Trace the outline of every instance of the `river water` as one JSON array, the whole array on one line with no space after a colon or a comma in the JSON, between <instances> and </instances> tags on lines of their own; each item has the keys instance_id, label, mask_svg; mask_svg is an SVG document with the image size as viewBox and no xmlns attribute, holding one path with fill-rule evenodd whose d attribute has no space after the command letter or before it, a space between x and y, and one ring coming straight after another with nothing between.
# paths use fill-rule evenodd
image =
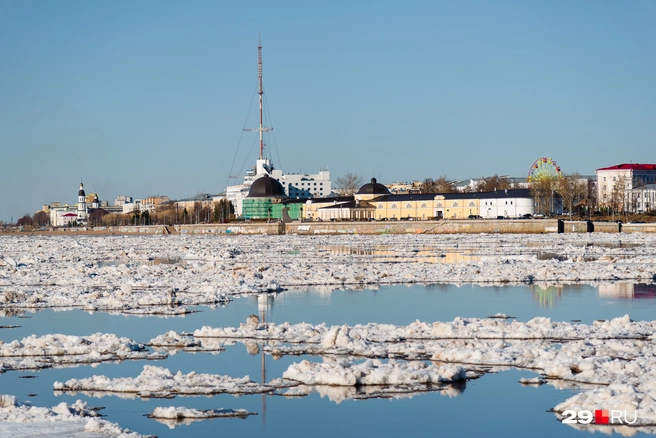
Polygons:
<instances>
[{"instance_id":1,"label":"river water","mask_svg":"<svg viewBox=\"0 0 656 438\"><path fill-rule=\"evenodd\" d=\"M52 389L54 382L97 375L112 377L134 377L142 371L144 364L166 367L172 371L209 373L241 377L248 374L256 382L280 377L290 364L301 361L304 357L284 357L277 360L261 353L249 354L244 345L238 343L217 354L179 352L162 361L152 362L139 361L45 370L37 372L8 372L0 375L0 393L15 395L20 402L29 401L38 406L52 407L63 401L71 403L80 398L93 406L102 406L107 419L137 432L162 437L211 436L323 437L348 436L404 436L410 433L447 436L524 436L543 437L588 435L561 423L547 410L575 394L575 390L558 390L548 384L535 388L519 385L519 378L536 376L528 370L510 370L487 375L445 392L424 393L398 399L340 400L325 394L314 393L306 397L295 398L255 395L244 396L180 397L171 400L155 399L125 399L114 396L96 398L86 395L56 395ZM656 285L618 284L542 287L535 285L486 287L474 285L391 286L373 290L323 290L311 289L289 290L275 295L243 297L217 308L199 307L198 312L182 317L145 317L89 313L79 310L58 311L50 310L0 317L0 326L18 326L0 329L0 339L6 342L32 335L53 334L86 335L98 332L111 333L144 342L170 330L190 332L203 326L238 327L250 314L259 314L269 322L352 324L375 322L406 325L416 320L427 322L452 320L456 317L486 317L500 312L525 321L537 316L549 317L555 321L579 321L588 324L598 319L607 319L629 314L633 320L651 320L656 313ZM143 416L159 406L181 406L200 409L244 409L258 414L244 419L216 419L176 425L164 424Z\"/></svg>"}]
</instances>

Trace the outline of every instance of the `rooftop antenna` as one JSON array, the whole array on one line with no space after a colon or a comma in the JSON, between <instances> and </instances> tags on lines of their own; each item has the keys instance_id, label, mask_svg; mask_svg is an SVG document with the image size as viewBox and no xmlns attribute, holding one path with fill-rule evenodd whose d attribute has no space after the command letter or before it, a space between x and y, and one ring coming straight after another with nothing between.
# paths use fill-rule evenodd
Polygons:
<instances>
[{"instance_id":1,"label":"rooftop antenna","mask_svg":"<svg viewBox=\"0 0 656 438\"><path fill-rule=\"evenodd\" d=\"M258 75L259 87L258 91L259 97L259 130L260 146L259 159L262 160L264 155L264 148L263 133L273 130L273 128L267 128L263 127L263 75L262 52L261 37L258 32ZM244 129L244 131L254 131L257 129Z\"/></svg>"}]
</instances>

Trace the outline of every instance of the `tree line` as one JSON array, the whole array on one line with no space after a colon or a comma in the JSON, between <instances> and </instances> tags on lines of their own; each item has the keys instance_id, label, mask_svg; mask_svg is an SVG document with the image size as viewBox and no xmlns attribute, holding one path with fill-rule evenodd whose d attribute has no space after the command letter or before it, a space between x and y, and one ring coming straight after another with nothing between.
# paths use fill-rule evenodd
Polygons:
<instances>
[{"instance_id":1,"label":"tree line","mask_svg":"<svg viewBox=\"0 0 656 438\"><path fill-rule=\"evenodd\" d=\"M88 212L87 223L91 227L102 226L143 225L163 225L186 224L215 223L226 223L234 218L234 208L231 202L224 199L210 203L195 202L190 208L180 207L176 202L160 205L155 211L137 210L127 213L110 213L102 208L94 209ZM50 225L50 215L42 210L33 215L27 214L18 219L16 225L23 227L42 227ZM77 224L73 223L68 226L74 226Z\"/></svg>"}]
</instances>

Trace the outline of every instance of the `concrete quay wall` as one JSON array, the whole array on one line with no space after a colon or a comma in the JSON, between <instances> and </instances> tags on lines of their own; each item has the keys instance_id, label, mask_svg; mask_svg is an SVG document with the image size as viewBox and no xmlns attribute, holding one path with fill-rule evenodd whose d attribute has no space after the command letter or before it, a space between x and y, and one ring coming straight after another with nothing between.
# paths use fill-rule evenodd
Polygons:
<instances>
[{"instance_id":1,"label":"concrete quay wall","mask_svg":"<svg viewBox=\"0 0 656 438\"><path fill-rule=\"evenodd\" d=\"M613 222L567 221L554 219L532 220L478 220L407 221L337 222L293 222L285 224L281 222L236 222L225 224L128 226L87 228L76 228L42 231L33 231L32 234L90 235L117 234L167 235L176 234L185 235L189 234L228 235L276 235L289 234L308 235L331 234L359 234L368 235L391 234L468 234L491 233L537 234L550 233L585 233L589 232L602 233L632 233L637 232L656 233L656 223L636 224L625 224Z\"/></svg>"},{"instance_id":2,"label":"concrete quay wall","mask_svg":"<svg viewBox=\"0 0 656 438\"><path fill-rule=\"evenodd\" d=\"M266 223L236 223L218 224L196 225L178 225L174 227L178 234L206 234L229 235L277 235L284 234L284 224L276 222Z\"/></svg>"},{"instance_id":3,"label":"concrete quay wall","mask_svg":"<svg viewBox=\"0 0 656 438\"><path fill-rule=\"evenodd\" d=\"M656 233L656 224L623 224L612 222L570 221L560 221L556 219L530 220L491 220L393 221L351 222L294 222L285 224L281 223L242 223L174 226L178 234L256 235L264 235L296 234L303 235L328 234L468 234L491 233L535 234L554 233L576 233L599 232L605 233L634 232ZM158 234L166 233L161 225L151 232ZM147 227L136 227L142 229Z\"/></svg>"},{"instance_id":4,"label":"concrete quay wall","mask_svg":"<svg viewBox=\"0 0 656 438\"><path fill-rule=\"evenodd\" d=\"M302 235L323 234L456 234L465 233L469 234L488 233L558 233L558 220L462 220L452 221L446 220L444 221L396 221L348 222L297 222L286 224L286 232Z\"/></svg>"},{"instance_id":5,"label":"concrete quay wall","mask_svg":"<svg viewBox=\"0 0 656 438\"><path fill-rule=\"evenodd\" d=\"M627 224L621 224L621 232L625 233L638 232L652 233L656 233L656 223L634 224L629 223Z\"/></svg>"}]
</instances>

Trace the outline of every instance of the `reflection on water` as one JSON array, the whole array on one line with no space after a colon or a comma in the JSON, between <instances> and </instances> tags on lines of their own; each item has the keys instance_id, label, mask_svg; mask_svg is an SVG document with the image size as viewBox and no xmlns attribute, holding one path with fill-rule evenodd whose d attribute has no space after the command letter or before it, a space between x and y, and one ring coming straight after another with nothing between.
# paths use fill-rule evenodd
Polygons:
<instances>
[{"instance_id":1,"label":"reflection on water","mask_svg":"<svg viewBox=\"0 0 656 438\"><path fill-rule=\"evenodd\" d=\"M97 267L101 268L103 267L125 265L150 266L163 265L184 264L184 261L178 258L157 258L159 259L137 260L129 260L124 259L114 260L102 260L97 262Z\"/></svg>"},{"instance_id":2,"label":"reflection on water","mask_svg":"<svg viewBox=\"0 0 656 438\"><path fill-rule=\"evenodd\" d=\"M636 248L642 246L641 244L637 243L624 243L620 241L618 242L568 242L568 245L574 246L585 247L596 247L613 249L628 248ZM525 245L529 247L535 247L550 246L553 244L549 242L529 242Z\"/></svg>"},{"instance_id":3,"label":"reflection on water","mask_svg":"<svg viewBox=\"0 0 656 438\"><path fill-rule=\"evenodd\" d=\"M348 257L350 262L357 262L360 257L363 262L375 261L392 263L399 262L440 263L451 264L465 262L480 262L496 255L489 250L466 248L453 248L439 249L428 247L424 247L418 250L406 250L402 248L394 247L387 245L380 245L375 247L342 245L331 245L320 248L319 253L326 252L331 255ZM525 251L519 250L511 257L516 260L529 260L534 257L541 261L554 260L562 261L573 260L579 262L605 261L603 256L591 255L560 254L555 252L530 249ZM635 244L608 243L610 244L596 244L596 246L605 246L611 248L625 248L639 246ZM626 255L619 254L605 257L609 261L616 259L627 259ZM526 245L538 248L543 245Z\"/></svg>"},{"instance_id":4,"label":"reflection on water","mask_svg":"<svg viewBox=\"0 0 656 438\"><path fill-rule=\"evenodd\" d=\"M300 397L307 396L313 393L318 393L322 398L326 398L331 401L338 404L344 401L349 400L386 399L409 399L428 392L436 392L449 397L456 397L462 394L466 388L466 381L458 381L453 383L440 385L422 384L413 385L410 389L402 386L369 385L359 386L339 386L317 385L300 385L286 391L283 395L286 397Z\"/></svg>"},{"instance_id":5,"label":"reflection on water","mask_svg":"<svg viewBox=\"0 0 656 438\"><path fill-rule=\"evenodd\" d=\"M599 297L604 298L642 299L652 299L656 298L656 284L636 284L614 283L612 284L601 284L599 287Z\"/></svg>"},{"instance_id":6,"label":"reflection on water","mask_svg":"<svg viewBox=\"0 0 656 438\"><path fill-rule=\"evenodd\" d=\"M219 427L223 436L250 436L259 435L284 438L293 435L288 425L317 437L368 435L387 436L407 434L407 421L412 421L413 430L423 434L435 433L435 411L442 418L460 418L463 412L477 412L478 422L442 421L438 429L446 436L482 436L585 437L589 435L561 425L546 410L572 395L565 389L559 391L547 385L536 389L523 387L517 383L518 377L535 377L535 373L506 371L467 382L467 387L456 385L423 389L430 392L384 392L389 388L319 386L273 395L179 397L172 401L139 398L132 395L117 395L99 400L100 393L53 394L53 382L102 374L112 378L137 376L146 363L124 362L66 369L50 369L35 373L37 379L22 379L14 372L0 373L0 384L4 393L15 395L22 401L30 399L37 406L55 406L62 401L73 403L79 398L93 406L106 406L107 419L144 434L154 434L162 438L176 438L182 436L215 436ZM2 331L2 340L7 343L33 334L39 336L50 333L82 335L98 332L112 333L144 342L170 330L187 334L206 325L214 327L237 327L255 313L261 321L336 325L378 323L406 325L416 322L451 321L458 316L484 318L497 312L515 316L520 321L527 321L537 316L547 317L555 321L580 321L585 324L629 314L633 320L652 320L656 310L656 290L655 284L616 284L551 286L541 285L492 286L439 284L427 286L386 286L371 290L296 289L280 293L236 298L224 307L214 308L199 306L200 311L183 317L138 317L97 312L44 310L30 313L31 318L23 319L10 311L0 315L0 325L14 325L22 327ZM157 364L172 371L208 373L241 377L246 375L263 382L280 377L289 366L304 359L321 360L315 356L276 356L263 342L254 341L219 345L210 353L180 351ZM175 430L143 416L157 407L171 405L202 410L222 408L243 409L259 414L244 420L220 420L196 422ZM526 421L518 426L498 420L506 413L509 405ZM356 403L348 401L370 399Z\"/></svg>"},{"instance_id":7,"label":"reflection on water","mask_svg":"<svg viewBox=\"0 0 656 438\"><path fill-rule=\"evenodd\" d=\"M544 288L539 286L531 286L531 290L534 298L538 303L542 307L547 307L551 308L559 301L563 292L563 286L552 286Z\"/></svg>"},{"instance_id":8,"label":"reflection on water","mask_svg":"<svg viewBox=\"0 0 656 438\"><path fill-rule=\"evenodd\" d=\"M372 259L377 262L406 262L435 263L443 263L476 262L480 261L480 256L470 249L466 250L460 250L453 248L438 251L434 249L425 247L419 250L406 252L387 245L381 245L373 248L344 245L333 245L324 247L319 251L326 251L332 255L355 257L361 256L368 260Z\"/></svg>"}]
</instances>

